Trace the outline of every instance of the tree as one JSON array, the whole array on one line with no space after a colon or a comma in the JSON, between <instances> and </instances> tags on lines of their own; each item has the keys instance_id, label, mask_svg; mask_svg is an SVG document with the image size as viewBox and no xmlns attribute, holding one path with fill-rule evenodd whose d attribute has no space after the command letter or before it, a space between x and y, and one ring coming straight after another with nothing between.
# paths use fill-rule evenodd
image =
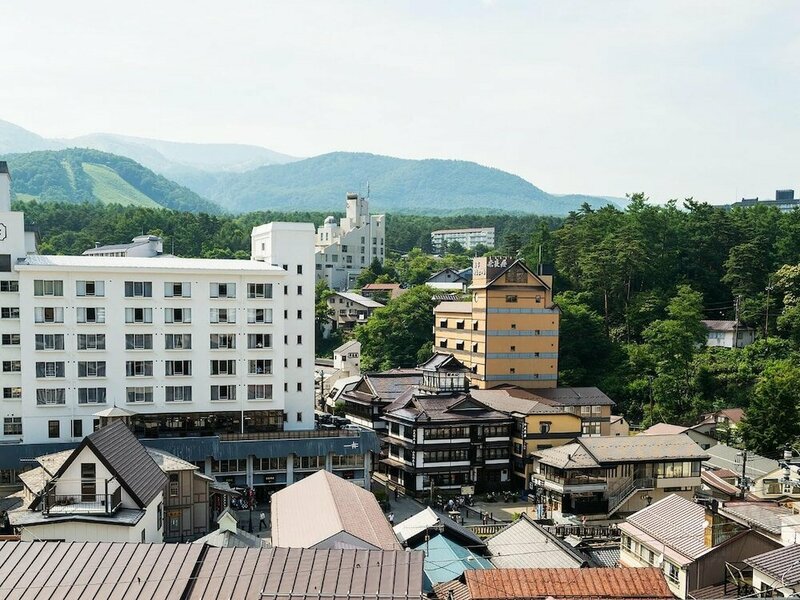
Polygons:
<instances>
[{"instance_id":1,"label":"tree","mask_svg":"<svg viewBox=\"0 0 800 600\"><path fill-rule=\"evenodd\" d=\"M559 381L562 386L595 386L604 373L611 350L611 343L606 335L603 318L580 301L577 295L571 291L557 296L555 300L561 310L559 352Z\"/></svg>"},{"instance_id":2,"label":"tree","mask_svg":"<svg viewBox=\"0 0 800 600\"><path fill-rule=\"evenodd\" d=\"M386 307L375 310L367 322L356 327L355 336L362 345L361 367L363 371L385 370L395 367L415 367L424 346L432 346L434 321L433 310L437 302L433 298L435 291L427 286L417 286L390 302Z\"/></svg>"},{"instance_id":3,"label":"tree","mask_svg":"<svg viewBox=\"0 0 800 600\"><path fill-rule=\"evenodd\" d=\"M794 443L800 434L800 417L798 413L798 403L800 403L800 369L792 361L782 360L769 365L760 376L750 405L740 426L743 440L747 448L760 454L773 455L787 444Z\"/></svg>"}]
</instances>

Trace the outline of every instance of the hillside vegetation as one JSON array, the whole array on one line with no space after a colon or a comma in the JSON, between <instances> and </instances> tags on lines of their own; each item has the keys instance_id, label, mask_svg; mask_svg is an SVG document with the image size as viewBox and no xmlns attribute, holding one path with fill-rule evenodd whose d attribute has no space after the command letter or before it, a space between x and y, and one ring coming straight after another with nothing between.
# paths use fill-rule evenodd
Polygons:
<instances>
[{"instance_id":1,"label":"hillside vegetation","mask_svg":"<svg viewBox=\"0 0 800 600\"><path fill-rule=\"evenodd\" d=\"M157 174L128 158L88 149L67 149L56 151L39 151L22 154L12 154L0 158L8 161L12 177L12 190L20 200L38 200L77 203L94 203L132 205L158 207L194 212L202 211L216 213L220 208L193 192Z\"/></svg>"}]
</instances>

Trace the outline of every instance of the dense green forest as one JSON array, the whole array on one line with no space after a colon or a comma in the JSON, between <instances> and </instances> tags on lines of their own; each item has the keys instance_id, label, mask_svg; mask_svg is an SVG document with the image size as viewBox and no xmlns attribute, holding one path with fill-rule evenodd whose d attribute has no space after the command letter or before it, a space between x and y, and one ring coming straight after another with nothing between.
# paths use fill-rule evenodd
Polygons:
<instances>
[{"instance_id":1,"label":"dense green forest","mask_svg":"<svg viewBox=\"0 0 800 600\"><path fill-rule=\"evenodd\" d=\"M130 205L190 211L220 212L219 207L190 190L159 175L128 158L85 148L74 148L58 151L40 151L23 154L12 154L0 157L8 162L13 175L12 186L17 198L29 200L34 199L81 204L85 202Z\"/></svg>"},{"instance_id":2,"label":"dense green forest","mask_svg":"<svg viewBox=\"0 0 800 600\"><path fill-rule=\"evenodd\" d=\"M501 254L518 254L534 265L541 258L555 267L556 300L562 310L560 385L598 386L618 402L618 410L635 423L670 422L690 424L703 412L734 405L748 409L743 435L750 449L771 453L800 434L798 411L800 400L800 211L781 213L776 208L758 207L728 211L690 200L658 207L637 194L624 211L611 207L595 210L587 205L563 219L528 216L488 217L426 217L389 215L387 224L388 246L395 252L383 267L366 270L361 281L398 281L407 286L421 283L429 273L445 265L469 265L467 253L456 247L444 258L432 258L414 247L428 248L432 229L465 225L496 225ZM120 243L143 231L163 234L166 248L182 256L248 256L250 227L271 220L323 221L324 213L252 213L236 217L184 213L139 207L37 203L17 203L42 233L42 252L81 252L95 243ZM431 337L430 295L420 292L377 312L360 335L366 341L364 365L373 369L410 364L423 355ZM732 319L737 313L742 322L757 329L758 341L742 350L706 349L701 319Z\"/></svg>"}]
</instances>

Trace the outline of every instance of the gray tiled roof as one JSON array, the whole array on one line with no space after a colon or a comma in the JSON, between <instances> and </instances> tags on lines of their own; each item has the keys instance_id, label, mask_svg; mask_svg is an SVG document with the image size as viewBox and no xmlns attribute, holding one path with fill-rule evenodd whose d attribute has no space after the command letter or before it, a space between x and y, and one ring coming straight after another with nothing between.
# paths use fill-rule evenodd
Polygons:
<instances>
[{"instance_id":1,"label":"gray tiled roof","mask_svg":"<svg viewBox=\"0 0 800 600\"><path fill-rule=\"evenodd\" d=\"M564 406L601 405L615 406L615 402L611 399L597 387L559 387L557 388L538 388L532 392L541 397Z\"/></svg>"},{"instance_id":2,"label":"gray tiled roof","mask_svg":"<svg viewBox=\"0 0 800 600\"><path fill-rule=\"evenodd\" d=\"M694 559L700 556L709 550L705 543L705 530L706 524L704 507L692 501L675 494L671 494L647 507L628 517L627 522L659 542L687 557Z\"/></svg>"},{"instance_id":3,"label":"gray tiled roof","mask_svg":"<svg viewBox=\"0 0 800 600\"><path fill-rule=\"evenodd\" d=\"M677 435L619 436L583 437L578 440L592 455L599 463L609 463L623 461L680 460L698 459L702 460L708 458L708 453L686 435Z\"/></svg>"},{"instance_id":4,"label":"gray tiled roof","mask_svg":"<svg viewBox=\"0 0 800 600\"><path fill-rule=\"evenodd\" d=\"M563 408L539 401L535 396L524 391L513 388L497 388L486 390L471 390L470 392L473 397L495 410L508 413L517 413L525 415L548 414L564 414Z\"/></svg>"},{"instance_id":5,"label":"gray tiled roof","mask_svg":"<svg viewBox=\"0 0 800 600\"><path fill-rule=\"evenodd\" d=\"M780 548L755 556L744 561L746 564L776 580L776 584L779 582L784 585L776 585L776 587L782 587L786 586L793 587L800 582L800 545L793 545Z\"/></svg>"},{"instance_id":6,"label":"gray tiled roof","mask_svg":"<svg viewBox=\"0 0 800 600\"><path fill-rule=\"evenodd\" d=\"M448 394L429 394L422 392L417 388L410 388L393 402L385 408L384 414L396 416L400 418L414 420L422 418L427 422L459 422L469 420L494 421L503 421L510 422L511 418L501 412L494 410L474 399L468 393L460 392ZM466 406L477 407L466 410Z\"/></svg>"},{"instance_id":7,"label":"gray tiled roof","mask_svg":"<svg viewBox=\"0 0 800 600\"><path fill-rule=\"evenodd\" d=\"M704 451L710 456L703 461L705 465L717 468L724 468L729 469L737 474L741 474L742 466L741 450L733 447L721 444L717 444ZM757 479L775 471L779 468L778 461L767 458L756 454L752 452L748 452L746 468L746 476Z\"/></svg>"},{"instance_id":8,"label":"gray tiled roof","mask_svg":"<svg viewBox=\"0 0 800 600\"><path fill-rule=\"evenodd\" d=\"M118 475L120 482L136 502L143 508L149 504L158 493L162 492L167 481L167 477L150 455L147 450L121 421L117 421L89 435L85 440L100 459L105 461L112 472Z\"/></svg>"},{"instance_id":9,"label":"gray tiled roof","mask_svg":"<svg viewBox=\"0 0 800 600\"><path fill-rule=\"evenodd\" d=\"M795 514L793 510L772 502L727 502L719 509L721 514L728 516L734 520L745 523L753 527L761 529L775 535L779 536L784 525L791 523L796 524L798 518L792 518Z\"/></svg>"},{"instance_id":10,"label":"gray tiled roof","mask_svg":"<svg viewBox=\"0 0 800 600\"><path fill-rule=\"evenodd\" d=\"M415 371L411 372L404 371L397 373L388 372L386 373L369 373L365 375L365 378L371 388L382 401L387 402L392 402L405 391L410 388L420 384L422 377L421 371Z\"/></svg>"}]
</instances>

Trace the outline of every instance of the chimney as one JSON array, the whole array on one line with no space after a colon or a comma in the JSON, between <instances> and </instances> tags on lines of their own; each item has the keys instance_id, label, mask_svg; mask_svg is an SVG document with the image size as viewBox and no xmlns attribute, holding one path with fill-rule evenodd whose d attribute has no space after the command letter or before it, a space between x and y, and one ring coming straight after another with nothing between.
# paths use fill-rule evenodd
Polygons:
<instances>
[{"instance_id":1,"label":"chimney","mask_svg":"<svg viewBox=\"0 0 800 600\"><path fill-rule=\"evenodd\" d=\"M0 161L0 212L10 212L11 194L11 179L7 163L6 161Z\"/></svg>"}]
</instances>

